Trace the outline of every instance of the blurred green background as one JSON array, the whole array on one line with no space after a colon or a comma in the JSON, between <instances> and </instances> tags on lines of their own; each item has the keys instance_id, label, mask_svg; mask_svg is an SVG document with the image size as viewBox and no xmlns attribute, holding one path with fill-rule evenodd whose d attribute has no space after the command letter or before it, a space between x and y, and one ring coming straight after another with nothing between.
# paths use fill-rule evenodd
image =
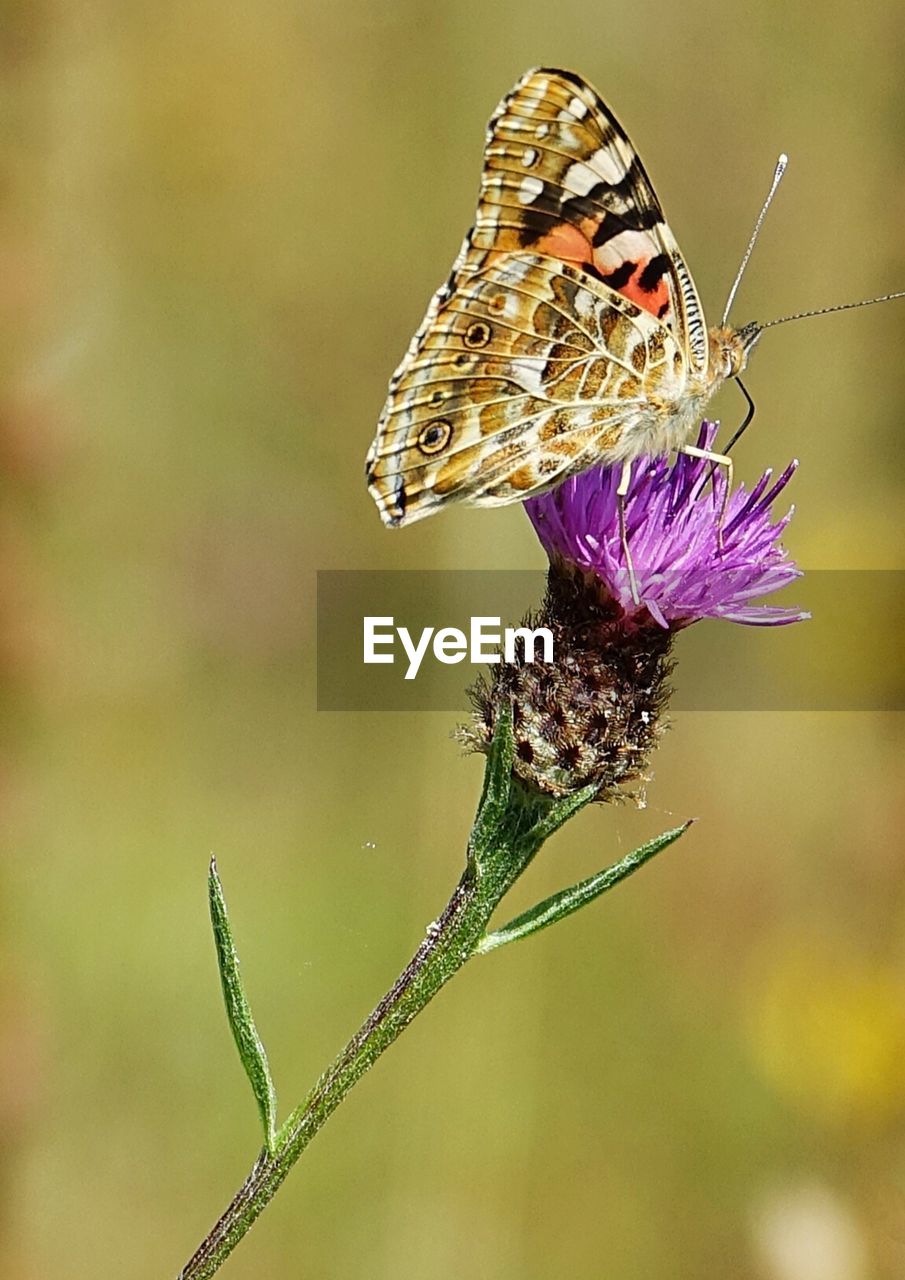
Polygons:
<instances>
[{"instance_id":1,"label":"blurred green background","mask_svg":"<svg viewBox=\"0 0 905 1280\"><path fill-rule=\"evenodd\" d=\"M255 1006L286 1113L396 975L456 879L482 770L449 740L446 714L318 714L314 709L314 575L317 568L532 568L543 558L521 511L453 511L397 534L384 531L362 482L363 459L390 375L472 216L485 120L518 74L536 62L576 68L601 89L641 149L713 318L717 317L779 150L793 162L736 307L739 323L905 286L901 4L689 3L285 3L7 0L2 12L2 324L0 612L2 891L0 950L1 1273L18 1279L173 1276L244 1177L257 1148L257 1121L223 1016L206 915L206 859L217 853ZM223 1273L229 1277L700 1280L868 1280L905 1275L905 948L903 722L896 714L680 713L657 758L648 806L588 811L551 844L511 904L517 909L692 814L702 821L655 867L567 925L469 967L351 1095ZM759 413L737 456L742 476L801 456L789 545L805 567L903 568L903 303L781 329L763 340L748 379ZM889 687L901 688L899 645L889 644ZM860 662L855 645L838 652L840 675ZM718 407L727 419L741 412L731 391Z\"/></svg>"}]
</instances>

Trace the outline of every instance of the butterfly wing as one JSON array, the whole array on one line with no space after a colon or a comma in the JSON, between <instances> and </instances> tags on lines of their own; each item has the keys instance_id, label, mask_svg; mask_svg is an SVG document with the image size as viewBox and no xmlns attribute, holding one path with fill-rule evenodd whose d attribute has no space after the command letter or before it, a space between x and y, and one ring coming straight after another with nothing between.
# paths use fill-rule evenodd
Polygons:
<instances>
[{"instance_id":1,"label":"butterfly wing","mask_svg":"<svg viewBox=\"0 0 905 1280\"><path fill-rule=\"evenodd\" d=\"M674 394L684 360L668 329L655 317L612 289L605 298L598 283L575 267L540 255L507 253L462 280L440 310L394 381L369 458L369 484L385 523L396 525L422 518L455 497L482 506L515 501L546 489L604 457L610 462L645 451L634 438L650 423L649 389L658 384L667 396Z\"/></svg>"},{"instance_id":2,"label":"butterfly wing","mask_svg":"<svg viewBox=\"0 0 905 1280\"><path fill-rule=\"evenodd\" d=\"M498 106L488 126L480 197L474 230L470 236L471 260L476 262L481 251L529 250L571 262L658 317L673 334L695 373L706 369L708 350L706 327L696 289L642 163L621 126L591 86L574 73L546 68L527 72Z\"/></svg>"},{"instance_id":3,"label":"butterfly wing","mask_svg":"<svg viewBox=\"0 0 905 1280\"><path fill-rule=\"evenodd\" d=\"M410 523L454 499L485 505L521 500L600 460L614 461L646 451L652 423L651 396L656 389L661 405L680 399L689 375L707 367L706 333L695 289L646 175L625 134L590 87L569 72L538 70L527 73L503 100L489 123L477 217L445 285L438 291L393 380L368 459L368 484L386 524Z\"/></svg>"}]
</instances>

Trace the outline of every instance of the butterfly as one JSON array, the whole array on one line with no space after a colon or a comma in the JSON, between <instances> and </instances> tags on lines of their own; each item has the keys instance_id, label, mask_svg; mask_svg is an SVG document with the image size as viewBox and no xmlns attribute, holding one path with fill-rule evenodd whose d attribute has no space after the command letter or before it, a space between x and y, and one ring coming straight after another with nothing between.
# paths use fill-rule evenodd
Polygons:
<instances>
[{"instance_id":1,"label":"butterfly","mask_svg":"<svg viewBox=\"0 0 905 1280\"><path fill-rule=\"evenodd\" d=\"M385 524L394 528L420 519L455 501L490 507L526 499L595 464L621 464L620 501L628 491L633 459L679 451L701 456L701 450L688 443L707 403L723 382L739 376L764 329L798 316L733 329L726 321L741 269L720 325L708 329L694 282L642 164L623 129L592 87L573 72L541 68L528 71L500 103L488 125L477 215L445 284L437 291L392 380L366 464L366 480ZM742 265L743 270L785 164L782 156ZM728 455L704 453L709 458L732 471Z\"/></svg>"}]
</instances>

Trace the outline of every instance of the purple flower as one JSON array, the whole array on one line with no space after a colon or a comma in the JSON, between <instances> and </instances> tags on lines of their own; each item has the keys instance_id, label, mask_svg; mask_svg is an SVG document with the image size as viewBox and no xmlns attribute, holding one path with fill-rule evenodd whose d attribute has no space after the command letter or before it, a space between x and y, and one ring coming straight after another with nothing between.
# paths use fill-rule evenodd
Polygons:
<instances>
[{"instance_id":1,"label":"purple flower","mask_svg":"<svg viewBox=\"0 0 905 1280\"><path fill-rule=\"evenodd\" d=\"M681 454L672 465L666 458L642 458L635 462L625 510L628 541L641 604L634 601L619 524L616 493L621 467L597 467L567 480L556 489L525 502L526 510L552 562L565 561L595 576L629 619L646 612L663 628L676 629L708 616L754 625L779 625L798 621L810 616L800 610L754 604L755 600L790 584L802 574L778 541L795 510L774 522L769 509L797 469L793 461L771 486L772 471L767 471L749 493L741 484L729 496L722 524L722 546L720 542L719 518L727 481L723 467ZM705 421L698 440L699 448L711 449L719 426Z\"/></svg>"}]
</instances>

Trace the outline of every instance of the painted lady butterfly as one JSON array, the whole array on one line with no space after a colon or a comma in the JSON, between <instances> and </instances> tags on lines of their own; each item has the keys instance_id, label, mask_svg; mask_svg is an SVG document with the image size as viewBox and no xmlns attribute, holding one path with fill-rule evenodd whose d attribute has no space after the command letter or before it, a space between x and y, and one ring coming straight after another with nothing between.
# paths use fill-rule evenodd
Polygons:
<instances>
[{"instance_id":1,"label":"painted lady butterfly","mask_svg":"<svg viewBox=\"0 0 905 1280\"><path fill-rule=\"evenodd\" d=\"M575 73L539 68L525 74L500 104L489 122L477 216L446 282L436 294L392 381L367 462L367 483L386 525L397 526L423 518L452 500L492 506L523 500L595 464L623 462L620 496L628 490L631 461L642 454L701 453L687 442L716 388L745 369L750 351L767 325L707 328L695 286L648 177L626 134L593 89ZM782 156L770 195L775 191L785 160ZM726 455L705 455L728 466Z\"/></svg>"}]
</instances>

